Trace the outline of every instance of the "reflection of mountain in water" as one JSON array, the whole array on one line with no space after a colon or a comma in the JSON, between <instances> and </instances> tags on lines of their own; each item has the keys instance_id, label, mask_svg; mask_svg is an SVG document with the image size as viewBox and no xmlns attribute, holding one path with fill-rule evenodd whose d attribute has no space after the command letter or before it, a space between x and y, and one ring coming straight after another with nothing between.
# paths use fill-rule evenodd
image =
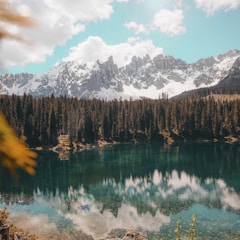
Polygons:
<instances>
[{"instance_id":1,"label":"reflection of mountain in water","mask_svg":"<svg viewBox=\"0 0 240 240\"><path fill-rule=\"evenodd\" d=\"M177 215L199 204L209 209L228 209L240 214L240 196L232 189L226 186L225 182L221 179L217 179L209 178L202 182L198 177L188 175L183 170L180 174L175 170L163 176L161 172L156 169L153 173L142 178L126 178L124 183L117 182L113 179L104 180L95 185L90 186L87 191L82 187L76 189L69 187L67 194L64 195L57 191L54 197L51 192L45 193L38 191L34 192L34 198L37 205L42 204L46 205L45 201L61 215L66 219L70 220L78 229L89 235L91 235L96 239L105 238L110 231L117 228L130 229L128 228L141 229L150 232L156 232L170 224L172 215ZM199 220L210 221L207 215L202 216L198 212ZM175 227L172 223L171 229Z\"/></svg>"},{"instance_id":2,"label":"reflection of mountain in water","mask_svg":"<svg viewBox=\"0 0 240 240\"><path fill-rule=\"evenodd\" d=\"M58 192L66 196L69 194L69 187L77 191L81 188L86 192L93 195L96 201L104 202L103 208L110 208L117 215L117 210L124 199L137 207L138 211L147 211L154 215L158 209L168 215L172 212L178 212L189 206L194 202L203 202L207 205L213 204L219 207L228 206L235 209L240 209L239 205L234 201L239 200L240 185L240 173L239 145L233 145L210 143L193 143L180 146L167 147L156 145L122 145L114 146L100 150L97 149L76 154L70 156L70 161L64 162L58 160L57 155L51 152L39 152L38 167L36 176L32 177L22 174L21 179L21 186L15 183L9 184L10 179L2 174L1 188L1 192L11 192L29 194L31 195L38 190L46 196L50 193L54 195ZM174 205L176 209L169 210L167 204ZM180 200L180 204L174 204Z\"/></svg>"},{"instance_id":3,"label":"reflection of mountain in water","mask_svg":"<svg viewBox=\"0 0 240 240\"><path fill-rule=\"evenodd\" d=\"M210 209L228 209L236 212L240 214L240 195L233 191L231 188L227 187L224 181L220 179L216 180L208 178L203 183L198 177L187 175L184 171L178 174L175 170L164 177L160 171L156 170L149 177L137 178L134 179L131 177L125 180L124 184L120 183L116 183L114 179L108 179L90 188L86 193L83 188L77 189L69 188L68 196L68 200L70 200L63 211L67 218L71 219L80 229L89 234L95 233L95 237L99 236L115 228L127 228L144 229L144 231L157 231L165 225L170 224L170 216L179 214L191 208L193 205L200 204ZM94 233L93 225L100 223L101 232ZM204 217L209 221L207 215Z\"/></svg>"},{"instance_id":4,"label":"reflection of mountain in water","mask_svg":"<svg viewBox=\"0 0 240 240\"><path fill-rule=\"evenodd\" d=\"M0 201L17 206L25 204L25 211L29 205L30 212L48 214L48 220L55 219L60 219L56 225L62 227L62 222L70 222L80 230L97 238L105 238L107 233L116 228L133 228L151 232L164 231L170 231L176 226L176 222L172 223L173 216L193 211L199 211L199 227L202 223L202 229L205 233L206 223L216 219L216 214L212 217L207 215L209 211L217 211L219 220L211 233L216 235L219 231L220 223L229 221L229 215L224 215L226 210L233 213L231 223L237 222L234 226L238 229L240 209L240 170L239 145L231 145L215 143L192 143L179 146L166 147L158 145L119 145L106 148L93 150L71 155L69 161L60 161L55 153L49 152L39 152L37 173L33 178L22 173L20 177L20 185L14 182L2 171L1 176L1 190ZM219 212L223 213L222 218L219 218ZM229 231L228 225L224 228ZM207 212L202 215L201 211Z\"/></svg>"}]
</instances>

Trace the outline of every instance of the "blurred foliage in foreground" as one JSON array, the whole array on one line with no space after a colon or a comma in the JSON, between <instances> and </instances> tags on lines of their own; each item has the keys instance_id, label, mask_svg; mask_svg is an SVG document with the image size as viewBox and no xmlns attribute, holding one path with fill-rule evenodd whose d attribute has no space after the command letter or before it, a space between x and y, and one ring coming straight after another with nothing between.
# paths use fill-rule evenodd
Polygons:
<instances>
[{"instance_id":1,"label":"blurred foliage in foreground","mask_svg":"<svg viewBox=\"0 0 240 240\"><path fill-rule=\"evenodd\" d=\"M28 147L24 144L23 140L19 139L14 132L11 127L7 122L3 114L0 111L0 161L1 159L3 165L8 168L11 172L15 173L16 169L20 168L24 169L27 173L32 174L36 173L35 172L34 168L36 164L34 160L35 156L36 158L36 153L27 148Z\"/></svg>"},{"instance_id":2,"label":"blurred foliage in foreground","mask_svg":"<svg viewBox=\"0 0 240 240\"><path fill-rule=\"evenodd\" d=\"M7 30L8 26L7 24L16 25L16 26L25 27L29 27L34 25L34 21L30 18L28 16L24 16L13 10L12 6L11 6L7 0L0 0L0 22L4 24L1 24L0 27L0 39L7 38L13 39L19 41L28 41L24 37L10 32Z\"/></svg>"},{"instance_id":3,"label":"blurred foliage in foreground","mask_svg":"<svg viewBox=\"0 0 240 240\"><path fill-rule=\"evenodd\" d=\"M29 150L22 140L18 138L6 120L2 112L0 112L0 160L4 166L8 168L12 173L16 173L16 169L20 168L24 169L27 173L32 174L36 173L35 172L34 168L36 164L34 160L37 154L30 150ZM33 21L28 17L20 14L14 11L7 0L0 0L0 23L2 23L0 26L0 39L7 38L16 40L21 41L27 41L24 37L17 35L7 31L8 24L19 26L28 27L33 25Z\"/></svg>"}]
</instances>

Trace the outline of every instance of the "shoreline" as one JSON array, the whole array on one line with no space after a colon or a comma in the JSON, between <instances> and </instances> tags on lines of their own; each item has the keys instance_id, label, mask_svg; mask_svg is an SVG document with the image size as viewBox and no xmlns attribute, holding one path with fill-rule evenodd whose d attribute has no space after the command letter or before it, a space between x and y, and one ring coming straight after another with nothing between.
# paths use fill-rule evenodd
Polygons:
<instances>
[{"instance_id":1,"label":"shoreline","mask_svg":"<svg viewBox=\"0 0 240 240\"><path fill-rule=\"evenodd\" d=\"M240 137L232 136L227 136L222 138L216 139L218 138L209 139L205 138L183 139L178 139L180 138L174 139L173 137L169 137L165 138L161 141L137 141L136 139L129 141L119 142L121 141L115 141L99 140L93 143L86 143L73 141L72 143L68 142L67 144L59 143L55 146L39 146L31 149L38 151L47 150L54 152L58 154L60 153L62 156L62 160L66 159L65 158L64 156L70 153L71 151L75 153L93 149L96 148L103 148L107 146L109 146L121 144L151 144L155 143L164 144L171 146L176 144L180 144L190 142L217 142L229 144L240 144Z\"/></svg>"}]
</instances>

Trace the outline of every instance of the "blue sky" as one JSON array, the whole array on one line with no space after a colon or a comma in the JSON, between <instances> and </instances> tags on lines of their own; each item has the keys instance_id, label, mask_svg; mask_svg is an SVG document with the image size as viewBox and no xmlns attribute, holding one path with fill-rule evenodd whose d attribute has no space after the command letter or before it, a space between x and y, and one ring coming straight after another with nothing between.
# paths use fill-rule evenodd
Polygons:
<instances>
[{"instance_id":1,"label":"blue sky","mask_svg":"<svg viewBox=\"0 0 240 240\"><path fill-rule=\"evenodd\" d=\"M32 42L28 45L11 40L4 40L0 45L1 56L0 63L5 72L11 72L16 73L21 72L42 73L62 61L74 60L79 62L92 61L99 59L103 61L112 55L116 63L120 66L128 63L133 55L142 56L148 54L152 57L158 54L170 55L184 60L189 63L195 62L199 59L224 53L232 49L240 49L240 0L114 0L45 0L41 1L33 0L10 0L16 10L25 15L29 15L37 21L37 26L30 29L16 28L16 26L7 26L7 30L23 35Z\"/></svg>"}]
</instances>

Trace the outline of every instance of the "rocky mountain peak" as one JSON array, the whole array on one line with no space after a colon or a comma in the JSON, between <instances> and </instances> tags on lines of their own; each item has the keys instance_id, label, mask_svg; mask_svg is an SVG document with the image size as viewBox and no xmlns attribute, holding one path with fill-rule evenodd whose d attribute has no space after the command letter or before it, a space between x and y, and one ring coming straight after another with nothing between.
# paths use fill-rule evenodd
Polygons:
<instances>
[{"instance_id":1,"label":"rocky mountain peak","mask_svg":"<svg viewBox=\"0 0 240 240\"><path fill-rule=\"evenodd\" d=\"M97 63L99 67L100 68L96 71L101 72L101 77L105 79L109 79L115 76L119 71L118 66L115 64L112 56L110 56L106 62L100 63L97 59Z\"/></svg>"},{"instance_id":2,"label":"rocky mountain peak","mask_svg":"<svg viewBox=\"0 0 240 240\"><path fill-rule=\"evenodd\" d=\"M205 59L201 59L194 63L188 64L184 61L170 56L158 55L152 58L148 55L141 57L133 56L129 64L119 68L115 63L112 55L104 62L99 61L82 63L74 61L63 62L53 68L48 72L44 74L36 75L24 73L15 75L9 74L0 77L1 93L22 95L24 93L31 94L35 96L48 96L52 94L56 96L64 95L82 98L99 98L110 99L122 97L124 99L146 97L153 98L157 98L164 93L168 93L169 98L183 92L201 87L214 86L230 74L236 74L240 68L240 50L233 50L216 57L210 57Z\"/></svg>"}]
</instances>

